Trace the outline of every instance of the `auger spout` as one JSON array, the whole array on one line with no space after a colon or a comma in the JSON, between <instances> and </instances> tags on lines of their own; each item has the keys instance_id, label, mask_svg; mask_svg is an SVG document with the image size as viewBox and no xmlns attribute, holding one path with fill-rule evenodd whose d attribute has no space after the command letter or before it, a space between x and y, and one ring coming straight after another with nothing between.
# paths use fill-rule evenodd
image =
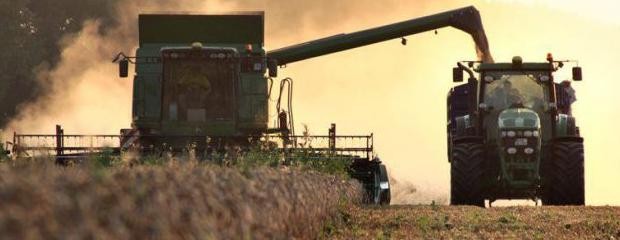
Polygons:
<instances>
[{"instance_id":1,"label":"auger spout","mask_svg":"<svg viewBox=\"0 0 620 240\"><path fill-rule=\"evenodd\" d=\"M283 65L303 60L352 49L381 42L441 28L450 26L463 31L471 35L476 45L476 49L479 59L484 62L491 63L493 59L490 52L488 42L478 10L472 6L462 8L396 23L351 33L345 34L341 34L269 51L266 55L271 59L272 64Z\"/></svg>"}]
</instances>

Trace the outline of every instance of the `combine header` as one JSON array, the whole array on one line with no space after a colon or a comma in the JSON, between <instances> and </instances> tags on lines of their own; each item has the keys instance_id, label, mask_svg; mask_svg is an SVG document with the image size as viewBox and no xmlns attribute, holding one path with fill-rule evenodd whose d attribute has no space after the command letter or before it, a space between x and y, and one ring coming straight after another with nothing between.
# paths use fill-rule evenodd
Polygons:
<instances>
[{"instance_id":1,"label":"combine header","mask_svg":"<svg viewBox=\"0 0 620 240\"><path fill-rule=\"evenodd\" d=\"M386 167L374 156L373 135L349 136L337 136L334 125L326 136L300 136L295 134L292 110L292 78L281 79L276 108L277 117L274 126L269 126L269 100L277 96L272 90L279 66L307 59L394 39L403 38L401 43L406 44L405 36L450 26L469 33L476 43L481 60L492 62L478 10L472 7L467 7L348 34L338 35L266 52L264 48L264 15L261 11L223 15L145 14L139 15L139 46L134 57L119 53L114 61L119 63L119 77L129 77L129 63L135 64L135 74L133 80L132 123L130 129L122 129L119 135L66 135L59 126L55 135L27 135L15 134L13 149L15 155L35 154L40 151L57 156L60 163L87 153L106 151L117 153L132 149L145 153L151 152L187 152L189 147L205 156L233 147L248 149L255 144L268 141L286 156L300 152L308 152L351 157L351 176L361 181L367 187L370 203L387 204L390 200L390 191Z\"/></svg>"},{"instance_id":2,"label":"combine header","mask_svg":"<svg viewBox=\"0 0 620 240\"><path fill-rule=\"evenodd\" d=\"M198 135L166 136L165 148L158 148L154 146L148 146L149 150L141 146L123 146L128 140L122 135L65 135L62 126L56 125L56 134L20 134L14 133L12 152L16 157L47 156L55 156L59 164L72 159L80 159L93 154L105 152L116 154L126 151L146 151L151 152L156 151L174 153L186 152L190 149L202 152L214 152L224 149L226 145L219 145L213 142L221 142L225 137ZM260 142L269 144L269 150L279 151L283 153L292 154L300 150L310 154L319 154L323 156L333 155L340 156L348 156L353 158L372 159L374 154L373 143L374 145L373 135L336 135L336 125L332 124L327 135L289 135L284 138L280 136L248 136L251 138L256 137ZM162 138L162 136L149 135L140 137L151 138ZM184 140L184 144L176 145L167 142L179 142ZM231 147L239 147L239 145L227 145ZM301 147L296 147L292 142L296 143ZM161 139L156 141L165 141Z\"/></svg>"}]
</instances>

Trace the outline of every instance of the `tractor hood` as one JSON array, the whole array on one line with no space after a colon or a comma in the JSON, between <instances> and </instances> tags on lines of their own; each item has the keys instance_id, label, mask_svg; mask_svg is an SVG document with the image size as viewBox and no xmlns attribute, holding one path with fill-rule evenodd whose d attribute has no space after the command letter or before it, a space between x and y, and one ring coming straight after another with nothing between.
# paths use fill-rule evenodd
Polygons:
<instances>
[{"instance_id":1,"label":"tractor hood","mask_svg":"<svg viewBox=\"0 0 620 240\"><path fill-rule=\"evenodd\" d=\"M541 149L540 126L540 118L536 112L527 108L511 108L501 111L498 118L498 151L499 151L501 171L500 178L503 183L517 189L527 189L539 183L540 179L538 170L539 166Z\"/></svg>"},{"instance_id":2,"label":"tractor hood","mask_svg":"<svg viewBox=\"0 0 620 240\"><path fill-rule=\"evenodd\" d=\"M498 123L499 129L540 129L540 119L537 113L527 108L510 108L505 110L500 113L498 119Z\"/></svg>"}]
</instances>

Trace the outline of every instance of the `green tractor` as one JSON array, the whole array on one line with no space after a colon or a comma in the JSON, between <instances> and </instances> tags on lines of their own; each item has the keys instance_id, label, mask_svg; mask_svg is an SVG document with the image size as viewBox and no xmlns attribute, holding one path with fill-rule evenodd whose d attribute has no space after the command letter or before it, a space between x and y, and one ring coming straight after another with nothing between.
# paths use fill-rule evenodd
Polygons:
<instances>
[{"instance_id":1,"label":"green tractor","mask_svg":"<svg viewBox=\"0 0 620 240\"><path fill-rule=\"evenodd\" d=\"M453 82L463 82L463 73L467 72L469 76L467 83L452 88L448 95L448 135L448 159L451 165L451 204L485 206L485 200L489 200L489 206L497 199L531 199L544 205L584 205L584 153L583 140L570 109L570 104L575 100L574 93L568 81L557 83L554 79L554 73L562 68L567 61L554 61L550 53L546 62L534 63L524 63L520 57L514 57L510 63L459 62L453 70ZM574 82L582 79L580 67L573 67L572 72Z\"/></svg>"}]
</instances>

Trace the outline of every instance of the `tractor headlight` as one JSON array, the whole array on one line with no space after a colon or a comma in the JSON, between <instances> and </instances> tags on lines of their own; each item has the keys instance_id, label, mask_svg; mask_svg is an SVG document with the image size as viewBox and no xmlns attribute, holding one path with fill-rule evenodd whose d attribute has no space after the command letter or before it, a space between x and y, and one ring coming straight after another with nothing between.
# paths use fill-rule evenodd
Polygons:
<instances>
[{"instance_id":1,"label":"tractor headlight","mask_svg":"<svg viewBox=\"0 0 620 240\"><path fill-rule=\"evenodd\" d=\"M530 154L534 153L534 149L532 148L528 148L530 147L524 149L524 153L529 155Z\"/></svg>"},{"instance_id":2,"label":"tractor headlight","mask_svg":"<svg viewBox=\"0 0 620 240\"><path fill-rule=\"evenodd\" d=\"M533 132L532 136L537 137L539 137L539 132L537 131L533 131Z\"/></svg>"},{"instance_id":3,"label":"tractor headlight","mask_svg":"<svg viewBox=\"0 0 620 240\"><path fill-rule=\"evenodd\" d=\"M510 148L506 148L508 149L506 150L508 154L516 154L517 150L517 149L513 147L508 147Z\"/></svg>"},{"instance_id":4,"label":"tractor headlight","mask_svg":"<svg viewBox=\"0 0 620 240\"><path fill-rule=\"evenodd\" d=\"M533 135L533 131L524 131L523 134L524 137L532 137Z\"/></svg>"},{"instance_id":5,"label":"tractor headlight","mask_svg":"<svg viewBox=\"0 0 620 240\"><path fill-rule=\"evenodd\" d=\"M516 136L516 132L514 131L508 131L506 134L506 136L511 137L515 137Z\"/></svg>"}]
</instances>

